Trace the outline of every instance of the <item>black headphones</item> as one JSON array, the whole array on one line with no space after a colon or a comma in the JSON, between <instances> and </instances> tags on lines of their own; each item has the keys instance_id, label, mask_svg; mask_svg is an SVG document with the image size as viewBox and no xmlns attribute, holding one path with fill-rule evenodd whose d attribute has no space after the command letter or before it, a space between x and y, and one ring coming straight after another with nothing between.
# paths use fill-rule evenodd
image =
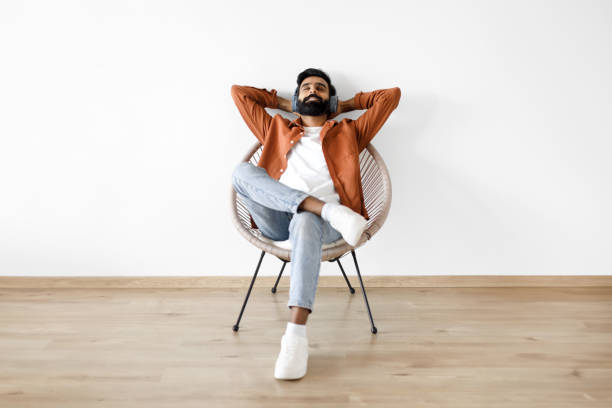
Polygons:
<instances>
[{"instance_id":1,"label":"black headphones","mask_svg":"<svg viewBox=\"0 0 612 408\"><path fill-rule=\"evenodd\" d=\"M330 96L329 103L330 101L329 108L329 113L334 113L337 111L338 105L338 95L334 94ZM295 90L292 100L292 112L297 112L297 108L299 95L299 85ZM335 93L335 89L331 84L330 87L330 92L332 89Z\"/></svg>"}]
</instances>

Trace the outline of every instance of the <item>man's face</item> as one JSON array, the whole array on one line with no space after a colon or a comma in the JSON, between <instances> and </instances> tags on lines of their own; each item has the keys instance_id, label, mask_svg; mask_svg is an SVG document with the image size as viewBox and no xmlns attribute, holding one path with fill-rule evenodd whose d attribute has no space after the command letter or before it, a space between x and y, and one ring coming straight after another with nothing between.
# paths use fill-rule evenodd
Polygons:
<instances>
[{"instance_id":1,"label":"man's face","mask_svg":"<svg viewBox=\"0 0 612 408\"><path fill-rule=\"evenodd\" d=\"M329 87L327 83L323 78L315 76L311 76L304 79L300 85L298 96L297 110L299 114L310 116L319 116L329 112Z\"/></svg>"}]
</instances>

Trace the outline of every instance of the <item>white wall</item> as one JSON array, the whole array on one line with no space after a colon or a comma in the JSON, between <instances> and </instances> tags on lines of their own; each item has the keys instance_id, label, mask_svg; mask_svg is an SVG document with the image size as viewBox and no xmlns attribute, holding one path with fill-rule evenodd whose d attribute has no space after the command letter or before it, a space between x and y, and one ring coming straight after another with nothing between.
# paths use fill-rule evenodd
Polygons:
<instances>
[{"instance_id":1,"label":"white wall","mask_svg":"<svg viewBox=\"0 0 612 408\"><path fill-rule=\"evenodd\" d=\"M612 152L612 3L605 1L346 1L342 2L230 1L48 1L0 2L0 275L107 275L251 275L259 253L231 225L228 201L232 169L254 140L230 98L230 85L238 84L277 89L286 98L292 93L297 73L310 66L327 70L344 100L361 91L398 86L402 89L401 103L374 140L393 176L393 204L386 226L358 253L364 275L611 274L612 168L609 157ZM276 274L281 261L267 257L262 275ZM333 265L325 264L321 274L338 274Z\"/></svg>"}]
</instances>

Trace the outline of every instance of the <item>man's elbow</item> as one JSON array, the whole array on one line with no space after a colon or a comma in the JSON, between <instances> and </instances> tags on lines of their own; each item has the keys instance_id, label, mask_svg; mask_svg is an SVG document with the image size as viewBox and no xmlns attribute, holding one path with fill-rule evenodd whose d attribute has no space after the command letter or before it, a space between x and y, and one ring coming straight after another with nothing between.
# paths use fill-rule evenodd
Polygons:
<instances>
[{"instance_id":1,"label":"man's elbow","mask_svg":"<svg viewBox=\"0 0 612 408\"><path fill-rule=\"evenodd\" d=\"M387 95L387 99L390 103L392 105L392 109L394 109L398 106L400 98L401 98L401 91L399 87L395 87L387 90L388 91Z\"/></svg>"},{"instance_id":2,"label":"man's elbow","mask_svg":"<svg viewBox=\"0 0 612 408\"><path fill-rule=\"evenodd\" d=\"M236 98L240 93L241 86L235 84L231 86L231 93L232 97Z\"/></svg>"},{"instance_id":3,"label":"man's elbow","mask_svg":"<svg viewBox=\"0 0 612 408\"><path fill-rule=\"evenodd\" d=\"M399 101L399 100L401 96L401 91L399 87L393 87L395 88L391 88L392 96L393 99Z\"/></svg>"},{"instance_id":4,"label":"man's elbow","mask_svg":"<svg viewBox=\"0 0 612 408\"><path fill-rule=\"evenodd\" d=\"M232 85L231 88L231 96L235 103L239 107L245 103L247 98L248 92L244 89L246 88L245 86L237 85Z\"/></svg>"}]
</instances>

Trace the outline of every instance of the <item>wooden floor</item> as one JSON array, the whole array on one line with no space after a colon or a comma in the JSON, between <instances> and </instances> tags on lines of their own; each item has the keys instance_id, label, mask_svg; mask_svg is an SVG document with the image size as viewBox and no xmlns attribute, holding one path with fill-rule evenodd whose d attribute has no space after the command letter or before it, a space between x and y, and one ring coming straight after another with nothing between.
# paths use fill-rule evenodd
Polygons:
<instances>
[{"instance_id":1,"label":"wooden floor","mask_svg":"<svg viewBox=\"0 0 612 408\"><path fill-rule=\"evenodd\" d=\"M308 375L299 381L280 381L273 379L273 368L288 315L286 287L273 296L267 287L255 287L238 333L231 330L247 289L0 289L0 408L143 407L388 407L555 407L612 407L612 287L568 288L371 288L368 293L379 334L371 334L360 289L352 296L343 288L320 288L308 326L310 354Z\"/></svg>"}]
</instances>

